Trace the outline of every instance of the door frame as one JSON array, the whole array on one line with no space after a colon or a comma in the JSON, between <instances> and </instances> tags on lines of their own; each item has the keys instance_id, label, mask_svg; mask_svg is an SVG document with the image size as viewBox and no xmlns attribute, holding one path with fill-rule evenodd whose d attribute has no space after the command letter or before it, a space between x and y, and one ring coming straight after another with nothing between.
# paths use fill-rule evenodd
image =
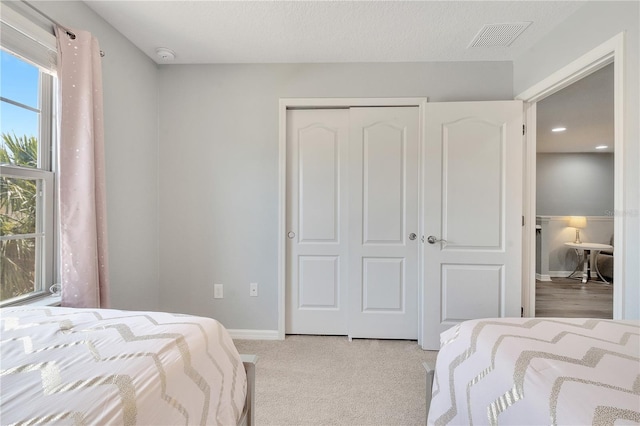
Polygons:
<instances>
[{"instance_id":1,"label":"door frame","mask_svg":"<svg viewBox=\"0 0 640 426\"><path fill-rule=\"evenodd\" d=\"M609 64L614 63L614 213L614 229L615 251L614 262L615 284L613 290L613 319L624 319L624 306L625 272L624 268L625 224L624 215L619 214L624 211L624 176L623 169L624 147L624 50L625 46L624 33L620 33L560 69L515 97L515 99L525 101L524 116L527 131L525 138L523 210L525 223L523 239L523 312L525 317L535 317L535 286L536 242L534 230L536 221L536 103Z\"/></svg>"},{"instance_id":2,"label":"door frame","mask_svg":"<svg viewBox=\"0 0 640 426\"><path fill-rule=\"evenodd\" d=\"M278 217L278 269L277 273L278 285L278 340L285 340L286 290L286 200L286 181L287 171L286 166L287 142L287 109L310 109L364 107L404 107L411 106L418 107L419 123L419 159L418 170L419 174L418 191L418 219L419 235L423 236L423 168L422 155L424 151L425 135L425 114L427 97L399 97L395 98L279 98L279 164ZM424 245L420 243L419 256L418 298L422 301L424 288L422 255ZM418 311L418 344L422 344L423 316L423 304L419 302Z\"/></svg>"}]
</instances>

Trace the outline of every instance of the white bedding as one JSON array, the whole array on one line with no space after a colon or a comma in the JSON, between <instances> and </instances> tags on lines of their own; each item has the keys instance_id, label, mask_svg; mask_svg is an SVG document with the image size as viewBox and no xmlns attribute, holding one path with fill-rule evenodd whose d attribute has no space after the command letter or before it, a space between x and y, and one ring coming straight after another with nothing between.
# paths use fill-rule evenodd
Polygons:
<instances>
[{"instance_id":1,"label":"white bedding","mask_svg":"<svg viewBox=\"0 0 640 426\"><path fill-rule=\"evenodd\" d=\"M441 334L441 349L437 358L431 405L428 417L428 424L470 425L475 424L528 424L532 425L559 424L585 425L594 424L640 424L640 321L620 321L589 319L541 318L503 318L467 321Z\"/></svg>"},{"instance_id":2,"label":"white bedding","mask_svg":"<svg viewBox=\"0 0 640 426\"><path fill-rule=\"evenodd\" d=\"M228 332L214 319L166 313L48 307L17 307L0 309L1 352L0 357L0 424L118 424L133 425L236 424L242 413L247 386L245 371L239 355Z\"/></svg>"}]
</instances>

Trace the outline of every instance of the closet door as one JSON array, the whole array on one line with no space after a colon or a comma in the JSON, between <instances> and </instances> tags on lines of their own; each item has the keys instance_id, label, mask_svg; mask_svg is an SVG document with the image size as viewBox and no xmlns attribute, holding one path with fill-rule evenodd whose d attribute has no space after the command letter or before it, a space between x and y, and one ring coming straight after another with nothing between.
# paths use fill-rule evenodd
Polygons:
<instances>
[{"instance_id":1,"label":"closet door","mask_svg":"<svg viewBox=\"0 0 640 426\"><path fill-rule=\"evenodd\" d=\"M418 162L419 120L417 107L378 107L335 110L292 110L287 113L287 256L286 334L333 334L361 338L383 338L416 339L418 334L418 264L419 260L418 213Z\"/></svg>"},{"instance_id":2,"label":"closet door","mask_svg":"<svg viewBox=\"0 0 640 426\"><path fill-rule=\"evenodd\" d=\"M377 107L373 108L351 108L350 114L349 166L349 336L359 338L418 339L418 296L419 262L418 197L419 119L417 107Z\"/></svg>"},{"instance_id":3,"label":"closet door","mask_svg":"<svg viewBox=\"0 0 640 426\"><path fill-rule=\"evenodd\" d=\"M349 109L334 110L323 109L319 110L291 110L287 112L287 233L286 321L285 332L289 334L322 334L347 335L347 286L348 282L347 193L346 182L349 117Z\"/></svg>"}]
</instances>

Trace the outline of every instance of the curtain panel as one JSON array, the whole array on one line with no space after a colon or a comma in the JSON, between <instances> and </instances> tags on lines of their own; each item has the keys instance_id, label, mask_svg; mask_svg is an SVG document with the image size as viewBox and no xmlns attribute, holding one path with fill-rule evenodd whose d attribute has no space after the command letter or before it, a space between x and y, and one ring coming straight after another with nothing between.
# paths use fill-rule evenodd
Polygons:
<instances>
[{"instance_id":1,"label":"curtain panel","mask_svg":"<svg viewBox=\"0 0 640 426\"><path fill-rule=\"evenodd\" d=\"M55 27L58 46L58 77L60 88L60 133L58 157L58 173L61 267L62 306L89 308L109 307L109 294L104 149L103 100L100 50L96 37L87 31L73 30L75 38L68 34L68 29Z\"/></svg>"}]
</instances>

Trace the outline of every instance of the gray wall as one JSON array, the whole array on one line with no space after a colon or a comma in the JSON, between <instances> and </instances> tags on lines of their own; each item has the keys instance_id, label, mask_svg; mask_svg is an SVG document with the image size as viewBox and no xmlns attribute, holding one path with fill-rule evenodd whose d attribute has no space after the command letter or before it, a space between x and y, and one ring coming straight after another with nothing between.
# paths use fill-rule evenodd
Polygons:
<instances>
[{"instance_id":1,"label":"gray wall","mask_svg":"<svg viewBox=\"0 0 640 426\"><path fill-rule=\"evenodd\" d=\"M625 142L623 151L615 154L623 156L624 168L623 181L625 205L623 211L615 212L616 216L622 218L624 222L625 245L617 248L623 256L625 281L623 314L625 318L640 318L640 236L640 156L640 127L637 122L640 115L640 74L639 57L640 47L639 26L640 2L607 2L588 2L574 14L563 22L525 54L514 62L514 94L519 94L559 69L621 32L625 32L625 56L624 65L625 83L624 106L624 136Z\"/></svg>"},{"instance_id":2,"label":"gray wall","mask_svg":"<svg viewBox=\"0 0 640 426\"><path fill-rule=\"evenodd\" d=\"M114 308L148 310L159 309L158 266L158 219L157 210L158 188L158 144L158 111L158 74L156 64L123 36L82 2L75 1L63 2L34 2L35 6L62 24L70 27L89 30L98 38L101 48L106 54L103 60L104 115L105 133L107 204L111 289L111 303Z\"/></svg>"},{"instance_id":3,"label":"gray wall","mask_svg":"<svg viewBox=\"0 0 640 426\"><path fill-rule=\"evenodd\" d=\"M428 96L431 101L484 100L512 99L511 62L467 63L356 64L308 64L160 66L160 73L160 222L161 240L160 258L161 309L214 316L230 329L276 330L278 317L277 278L278 202L278 100L282 97L395 97ZM213 283L224 283L224 299L213 299ZM259 298L249 297L249 282L259 282Z\"/></svg>"},{"instance_id":4,"label":"gray wall","mask_svg":"<svg viewBox=\"0 0 640 426\"><path fill-rule=\"evenodd\" d=\"M610 153L538 153L537 158L536 191L536 215L559 216L606 216L613 213L614 207L614 155Z\"/></svg>"}]
</instances>

